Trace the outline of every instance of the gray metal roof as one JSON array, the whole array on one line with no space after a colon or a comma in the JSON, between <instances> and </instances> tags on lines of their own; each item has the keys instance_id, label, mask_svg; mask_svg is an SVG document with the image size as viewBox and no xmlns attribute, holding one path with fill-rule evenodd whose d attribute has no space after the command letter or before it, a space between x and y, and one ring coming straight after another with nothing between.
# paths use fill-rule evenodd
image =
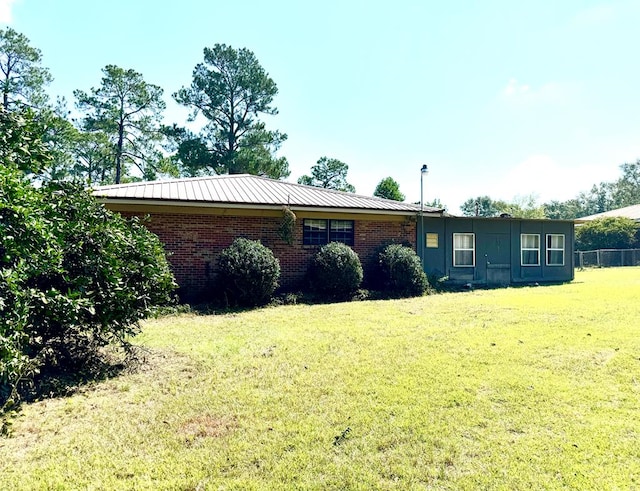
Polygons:
<instances>
[{"instance_id":1,"label":"gray metal roof","mask_svg":"<svg viewBox=\"0 0 640 491\"><path fill-rule=\"evenodd\" d=\"M630 218L637 221L640 221L640 204L630 206L613 210L584 217L579 219L579 221L588 221L601 218L614 217L623 217Z\"/></svg>"},{"instance_id":2,"label":"gray metal roof","mask_svg":"<svg viewBox=\"0 0 640 491\"><path fill-rule=\"evenodd\" d=\"M93 192L95 196L109 202L140 200L140 202L165 202L175 204L183 203L196 204L211 204L237 206L243 205L266 206L281 206L287 204L291 206L362 210L372 210L414 213L420 212L420 206L402 202L292 183L248 174L237 174L145 182L140 182L96 187ZM425 206L424 211L430 213L440 213L441 209Z\"/></svg>"}]
</instances>

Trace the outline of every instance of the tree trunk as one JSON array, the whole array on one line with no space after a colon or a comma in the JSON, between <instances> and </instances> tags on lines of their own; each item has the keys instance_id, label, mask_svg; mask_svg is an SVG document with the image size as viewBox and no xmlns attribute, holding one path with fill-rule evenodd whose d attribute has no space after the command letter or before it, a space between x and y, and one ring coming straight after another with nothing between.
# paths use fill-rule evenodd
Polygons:
<instances>
[{"instance_id":1,"label":"tree trunk","mask_svg":"<svg viewBox=\"0 0 640 491\"><path fill-rule=\"evenodd\" d=\"M124 136L124 122L120 121L118 128L118 137L116 157L116 167L115 184L120 184L121 177L122 155L123 144Z\"/></svg>"}]
</instances>

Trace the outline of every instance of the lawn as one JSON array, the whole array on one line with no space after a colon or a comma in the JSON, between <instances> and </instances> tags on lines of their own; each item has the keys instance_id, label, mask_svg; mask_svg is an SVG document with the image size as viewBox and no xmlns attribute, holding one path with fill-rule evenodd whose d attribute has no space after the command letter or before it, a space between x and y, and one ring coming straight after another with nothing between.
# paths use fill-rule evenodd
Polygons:
<instances>
[{"instance_id":1,"label":"lawn","mask_svg":"<svg viewBox=\"0 0 640 491\"><path fill-rule=\"evenodd\" d=\"M243 489L463 489L640 489L640 267L579 271L571 284L451 293L406 300L273 307L237 314L203 316L179 315L148 321L135 343L145 347L147 362L137 370L86 388L73 396L26 404L13 427L13 437L0 439L0 489Z\"/></svg>"}]
</instances>

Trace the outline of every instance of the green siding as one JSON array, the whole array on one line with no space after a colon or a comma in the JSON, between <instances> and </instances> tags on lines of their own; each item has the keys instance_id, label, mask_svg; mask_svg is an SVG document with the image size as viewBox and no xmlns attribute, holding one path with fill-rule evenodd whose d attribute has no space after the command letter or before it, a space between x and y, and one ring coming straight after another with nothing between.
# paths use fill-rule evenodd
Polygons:
<instances>
[{"instance_id":1,"label":"green siding","mask_svg":"<svg viewBox=\"0 0 640 491\"><path fill-rule=\"evenodd\" d=\"M574 249L574 225L573 221L551 220L532 220L509 218L462 218L446 217L440 218L424 217L424 231L418 226L418 238L419 250L424 243L427 233L438 233L438 248L423 248L425 272L430 275L447 276L452 282L498 285L539 282L571 281L574 277L573 253ZM475 233L475 267L453 267L453 233ZM521 266L521 234L536 234L540 236L539 266ZM547 266L546 261L546 234L560 234L565 236L564 266Z\"/></svg>"}]
</instances>

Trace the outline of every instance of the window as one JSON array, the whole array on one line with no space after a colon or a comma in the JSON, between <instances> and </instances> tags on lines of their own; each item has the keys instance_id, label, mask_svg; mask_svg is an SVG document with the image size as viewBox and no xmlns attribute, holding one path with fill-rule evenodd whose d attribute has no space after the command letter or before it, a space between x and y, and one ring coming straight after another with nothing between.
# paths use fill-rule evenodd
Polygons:
<instances>
[{"instance_id":1,"label":"window","mask_svg":"<svg viewBox=\"0 0 640 491\"><path fill-rule=\"evenodd\" d=\"M438 234L436 233L427 233L426 236L426 247L429 248L438 248Z\"/></svg>"},{"instance_id":2,"label":"window","mask_svg":"<svg viewBox=\"0 0 640 491\"><path fill-rule=\"evenodd\" d=\"M319 245L327 243L327 220L306 219L304 220L303 235L303 244L308 245Z\"/></svg>"},{"instance_id":3,"label":"window","mask_svg":"<svg viewBox=\"0 0 640 491\"><path fill-rule=\"evenodd\" d=\"M332 242L341 242L351 246L354 246L354 222L349 220L305 219L303 225L303 245L323 245Z\"/></svg>"},{"instance_id":4,"label":"window","mask_svg":"<svg viewBox=\"0 0 640 491\"><path fill-rule=\"evenodd\" d=\"M341 242L351 246L354 244L354 222L349 220L330 220L329 237L329 242Z\"/></svg>"},{"instance_id":5,"label":"window","mask_svg":"<svg viewBox=\"0 0 640 491\"><path fill-rule=\"evenodd\" d=\"M453 267L473 267L475 264L475 235L472 233L453 233Z\"/></svg>"},{"instance_id":6,"label":"window","mask_svg":"<svg viewBox=\"0 0 640 491\"><path fill-rule=\"evenodd\" d=\"M564 266L564 250L565 236L562 234L547 234L546 239L546 264L549 266Z\"/></svg>"},{"instance_id":7,"label":"window","mask_svg":"<svg viewBox=\"0 0 640 491\"><path fill-rule=\"evenodd\" d=\"M521 266L540 266L540 234L521 234Z\"/></svg>"}]
</instances>

